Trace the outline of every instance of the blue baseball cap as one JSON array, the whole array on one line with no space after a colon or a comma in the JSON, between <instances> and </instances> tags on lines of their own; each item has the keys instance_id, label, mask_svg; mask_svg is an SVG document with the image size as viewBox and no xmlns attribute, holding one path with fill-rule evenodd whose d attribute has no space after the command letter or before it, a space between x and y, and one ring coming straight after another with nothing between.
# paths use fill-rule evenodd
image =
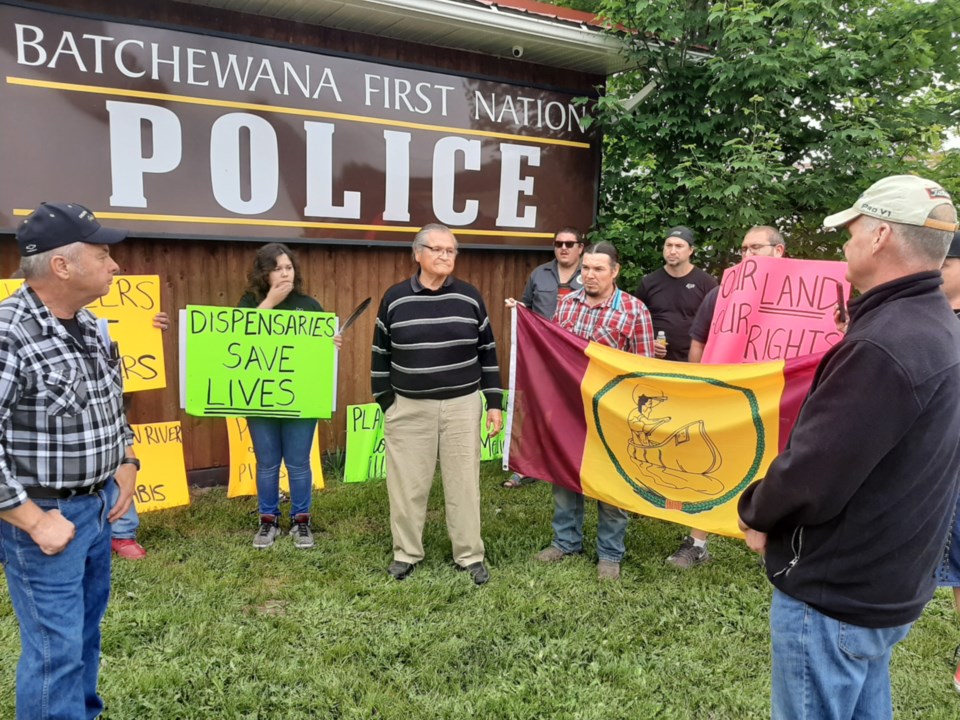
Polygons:
<instances>
[{"instance_id":1,"label":"blue baseball cap","mask_svg":"<svg viewBox=\"0 0 960 720\"><path fill-rule=\"evenodd\" d=\"M21 257L31 256L78 242L90 244L110 245L118 243L127 237L127 231L102 227L88 208L76 203L56 203L44 202L22 222L16 233L16 238L19 246Z\"/></svg>"}]
</instances>

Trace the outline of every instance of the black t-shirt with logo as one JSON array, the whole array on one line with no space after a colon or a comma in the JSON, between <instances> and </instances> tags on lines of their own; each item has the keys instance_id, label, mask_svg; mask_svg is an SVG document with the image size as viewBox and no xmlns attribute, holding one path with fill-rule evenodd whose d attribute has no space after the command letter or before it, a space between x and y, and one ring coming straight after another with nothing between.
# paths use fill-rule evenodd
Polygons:
<instances>
[{"instance_id":1,"label":"black t-shirt with logo","mask_svg":"<svg viewBox=\"0 0 960 720\"><path fill-rule=\"evenodd\" d=\"M638 288L634 294L646 305L651 314L655 334L664 331L668 342L666 360L687 361L690 344L690 327L703 299L709 291L718 285L717 281L709 274L695 267L683 277L674 277L661 268L643 277Z\"/></svg>"}]
</instances>

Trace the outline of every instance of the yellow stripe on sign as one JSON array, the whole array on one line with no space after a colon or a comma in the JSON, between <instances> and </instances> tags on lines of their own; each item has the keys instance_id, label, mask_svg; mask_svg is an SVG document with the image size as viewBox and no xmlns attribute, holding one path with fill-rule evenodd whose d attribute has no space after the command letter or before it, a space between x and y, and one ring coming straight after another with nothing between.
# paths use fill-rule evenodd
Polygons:
<instances>
[{"instance_id":1,"label":"yellow stripe on sign","mask_svg":"<svg viewBox=\"0 0 960 720\"><path fill-rule=\"evenodd\" d=\"M590 149L590 143L446 126L376 118L350 114L236 101L218 100L173 94L89 85L37 80L12 76L7 76L6 80L8 84L26 87L105 95L116 97L156 100L188 104L329 119L410 129L522 141L527 143L570 147L578 149Z\"/></svg>"},{"instance_id":2,"label":"yellow stripe on sign","mask_svg":"<svg viewBox=\"0 0 960 720\"><path fill-rule=\"evenodd\" d=\"M133 213L128 213L98 210L93 213L99 219L123 220L128 221L235 225L269 227L284 227L404 233L414 233L420 230L420 226L387 226L381 225L319 222L296 220L278 220L226 217ZM492 236L501 237L552 238L554 234L547 232L528 232L454 228L456 235ZM15 208L11 211L14 216L23 217L30 215L34 209Z\"/></svg>"}]
</instances>

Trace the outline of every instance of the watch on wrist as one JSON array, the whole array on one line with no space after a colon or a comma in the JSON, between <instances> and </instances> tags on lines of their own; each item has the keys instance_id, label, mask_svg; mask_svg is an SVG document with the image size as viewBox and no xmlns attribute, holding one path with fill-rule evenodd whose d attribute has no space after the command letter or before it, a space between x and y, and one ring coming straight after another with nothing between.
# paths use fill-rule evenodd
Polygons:
<instances>
[{"instance_id":1,"label":"watch on wrist","mask_svg":"<svg viewBox=\"0 0 960 720\"><path fill-rule=\"evenodd\" d=\"M121 461L120 465L128 464L132 465L139 471L141 468L141 464L139 459L134 457L124 457Z\"/></svg>"}]
</instances>

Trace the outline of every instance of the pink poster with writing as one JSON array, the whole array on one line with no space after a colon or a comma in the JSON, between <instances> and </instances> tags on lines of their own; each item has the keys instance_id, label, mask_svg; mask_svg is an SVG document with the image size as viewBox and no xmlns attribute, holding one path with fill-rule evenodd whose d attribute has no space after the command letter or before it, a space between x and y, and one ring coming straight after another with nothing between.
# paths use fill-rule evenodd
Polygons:
<instances>
[{"instance_id":1,"label":"pink poster with writing","mask_svg":"<svg viewBox=\"0 0 960 720\"><path fill-rule=\"evenodd\" d=\"M724 272L702 362L717 364L784 360L824 352L841 339L842 333L838 331L834 319L839 293L846 301L850 294L850 284L845 278L846 262L758 257L751 256Z\"/></svg>"}]
</instances>

